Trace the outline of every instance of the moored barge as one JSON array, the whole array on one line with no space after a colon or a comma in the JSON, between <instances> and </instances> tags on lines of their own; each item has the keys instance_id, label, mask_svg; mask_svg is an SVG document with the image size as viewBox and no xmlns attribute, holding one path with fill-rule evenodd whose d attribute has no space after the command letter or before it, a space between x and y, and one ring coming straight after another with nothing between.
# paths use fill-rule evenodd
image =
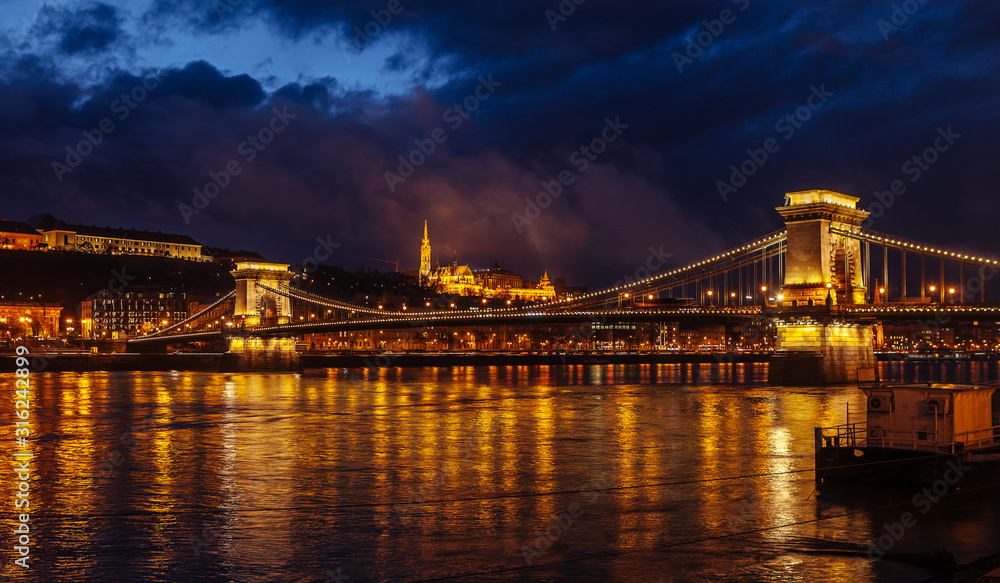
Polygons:
<instances>
[{"instance_id":1,"label":"moored barge","mask_svg":"<svg viewBox=\"0 0 1000 583\"><path fill-rule=\"evenodd\" d=\"M859 388L865 393L867 405L863 420L852 421L850 410L845 424L815 430L815 456L817 485L832 484L922 486L943 480L950 485L1000 481L1000 411L996 405L998 384L962 384L940 383L898 384L879 382L875 369L859 369Z\"/></svg>"}]
</instances>

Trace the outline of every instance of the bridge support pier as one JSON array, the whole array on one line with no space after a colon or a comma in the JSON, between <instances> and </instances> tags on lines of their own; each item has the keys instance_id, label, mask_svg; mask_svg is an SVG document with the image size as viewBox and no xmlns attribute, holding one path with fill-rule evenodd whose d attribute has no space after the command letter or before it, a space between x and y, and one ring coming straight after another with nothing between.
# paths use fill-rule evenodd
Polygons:
<instances>
[{"instance_id":1,"label":"bridge support pier","mask_svg":"<svg viewBox=\"0 0 1000 583\"><path fill-rule=\"evenodd\" d=\"M231 337L229 341L229 350L223 355L220 367L220 372L278 372L297 371L301 370L301 359L295 348L297 340L290 338Z\"/></svg>"},{"instance_id":2,"label":"bridge support pier","mask_svg":"<svg viewBox=\"0 0 1000 583\"><path fill-rule=\"evenodd\" d=\"M857 382L856 369L874 367L876 363L874 354L872 326L808 321L777 324L777 336L776 349L770 360L769 371L769 384L777 386L831 384L847 384Z\"/></svg>"}]
</instances>

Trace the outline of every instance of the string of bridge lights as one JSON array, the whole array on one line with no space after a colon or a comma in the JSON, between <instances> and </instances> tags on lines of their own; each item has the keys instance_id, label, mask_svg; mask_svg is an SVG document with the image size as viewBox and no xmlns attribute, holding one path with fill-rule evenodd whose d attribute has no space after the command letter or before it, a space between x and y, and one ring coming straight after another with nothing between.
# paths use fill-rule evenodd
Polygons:
<instances>
[{"instance_id":1,"label":"string of bridge lights","mask_svg":"<svg viewBox=\"0 0 1000 583\"><path fill-rule=\"evenodd\" d=\"M496 314L520 313L526 316L544 314L538 310L581 303L590 299L608 296L698 269L702 267L787 241L787 230L783 229L772 233L744 245L673 270L604 290L588 293L576 298L566 298L534 305L530 307L487 308L483 310L461 310L449 312L445 315L438 311L406 311L406 306L401 310L382 310L341 302L299 290L288 288L276 288L260 282L254 283L261 288L292 298L320 305L380 317L357 321L395 322L425 319L459 318L464 319L491 317ZM872 231L864 230L852 231L831 227L830 232L883 245L892 245L944 258L954 259L982 265L1000 265L998 260L929 247ZM192 317L145 337L154 338L176 330L214 309L235 295L234 289L208 307ZM928 309L921 307L901 307L873 306L869 307L852 307L851 311L862 313L895 312L922 312ZM617 314L625 313L620 310L566 312L567 315ZM942 308L949 311L972 311L993 312L990 308ZM698 310L707 314L732 313L731 309L702 309ZM658 310L650 313L684 313L684 310ZM284 327L307 327L313 323L292 323ZM257 328L267 330L278 327Z\"/></svg>"},{"instance_id":2,"label":"string of bridge lights","mask_svg":"<svg viewBox=\"0 0 1000 583\"><path fill-rule=\"evenodd\" d=\"M831 228L832 232L886 245L894 245L923 252L945 258L951 258L963 260L967 260L971 263L978 263L984 265L1000 265L1000 261L994 259L974 256L926 246L915 243L908 242L897 238L871 231L864 230L855 232L841 229Z\"/></svg>"},{"instance_id":3,"label":"string of bridge lights","mask_svg":"<svg viewBox=\"0 0 1000 583\"><path fill-rule=\"evenodd\" d=\"M783 229L767 235L755 241L722 253L713 257L702 260L674 270L651 276L647 278L605 290L589 293L577 298L559 300L535 306L536 309L562 304L579 302L589 298L607 295L646 284L658 280L667 278L700 268L705 265L718 262L749 251L756 251L762 246L767 247L781 242L787 239L787 231Z\"/></svg>"}]
</instances>

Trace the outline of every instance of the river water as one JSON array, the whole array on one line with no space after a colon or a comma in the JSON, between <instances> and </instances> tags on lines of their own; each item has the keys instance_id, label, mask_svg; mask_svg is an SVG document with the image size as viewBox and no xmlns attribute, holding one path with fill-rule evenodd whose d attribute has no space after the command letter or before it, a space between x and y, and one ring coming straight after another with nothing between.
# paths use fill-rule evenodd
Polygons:
<instances>
[{"instance_id":1,"label":"river water","mask_svg":"<svg viewBox=\"0 0 1000 583\"><path fill-rule=\"evenodd\" d=\"M0 540L8 581L165 581L169 582L568 581L678 582L693 581L926 581L933 574L914 563L931 551L944 548L963 564L1000 551L1000 507L994 490L941 497L924 515L907 503L914 493L815 492L812 468L814 426L841 424L846 410L863 411L864 397L855 387L766 387L766 365L693 365L661 365L330 370L328 376L156 372L32 374L31 568L13 567L16 481L9 453L13 446L13 375L0 375L0 386L11 394L0 413L5 455ZM998 378L995 363L935 364L883 364L883 376L918 380ZM917 522L885 538L908 509ZM886 557L871 544L891 540Z\"/></svg>"}]
</instances>

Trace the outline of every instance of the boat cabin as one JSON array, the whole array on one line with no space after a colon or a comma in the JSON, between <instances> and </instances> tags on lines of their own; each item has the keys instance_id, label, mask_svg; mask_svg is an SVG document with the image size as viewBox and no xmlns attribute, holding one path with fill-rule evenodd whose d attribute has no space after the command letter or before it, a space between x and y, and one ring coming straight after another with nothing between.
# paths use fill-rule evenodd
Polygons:
<instances>
[{"instance_id":1,"label":"boat cabin","mask_svg":"<svg viewBox=\"0 0 1000 583\"><path fill-rule=\"evenodd\" d=\"M966 450L989 447L994 444L993 408L992 401L996 386L937 383L895 385L874 383L860 385L867 398L867 446L872 447L902 448L929 451L959 453Z\"/></svg>"}]
</instances>

